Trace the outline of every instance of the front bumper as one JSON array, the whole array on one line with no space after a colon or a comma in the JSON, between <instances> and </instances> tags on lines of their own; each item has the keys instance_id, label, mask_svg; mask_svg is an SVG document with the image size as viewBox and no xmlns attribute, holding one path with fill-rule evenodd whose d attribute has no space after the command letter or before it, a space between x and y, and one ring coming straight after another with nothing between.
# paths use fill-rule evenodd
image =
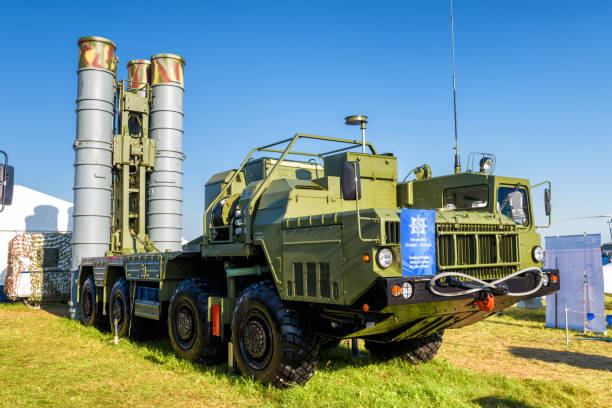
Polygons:
<instances>
[{"instance_id":1,"label":"front bumper","mask_svg":"<svg viewBox=\"0 0 612 408\"><path fill-rule=\"evenodd\" d=\"M393 278L379 278L370 288L350 309L357 311L363 311L364 323L361 328L347 337L355 337L384 342L400 340L404 338L425 336L445 329L463 327L480 321L490 315L501 311L523 300L544 296L558 291L560 287L558 270L544 270L549 276L549 284L540 288L537 292L527 296L515 296L495 294L495 307L489 311L483 311L475 304L482 292L456 296L442 296L433 294L428 288L429 279L405 277ZM536 287L538 280L534 273L527 273L504 281L510 292L525 292ZM401 286L405 282L409 282L414 287L411 298L405 299L401 296L393 296L391 288L397 284ZM444 291L450 294L462 289L452 288L445 288Z\"/></svg>"}]
</instances>

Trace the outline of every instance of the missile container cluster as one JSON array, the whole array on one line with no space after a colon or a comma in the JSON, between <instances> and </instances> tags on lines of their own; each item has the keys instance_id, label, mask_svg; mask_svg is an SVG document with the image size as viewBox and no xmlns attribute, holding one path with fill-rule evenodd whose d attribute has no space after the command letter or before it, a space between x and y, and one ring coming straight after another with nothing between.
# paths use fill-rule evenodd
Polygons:
<instances>
[{"instance_id":1,"label":"missile container cluster","mask_svg":"<svg viewBox=\"0 0 612 408\"><path fill-rule=\"evenodd\" d=\"M121 336L146 336L142 329L150 321L166 321L172 346L180 358L212 364L226 360L246 375L279 387L306 383L314 373L320 349L343 339L362 339L374 358L400 357L417 364L433 358L441 344L444 330L473 324L522 300L551 293L559 289L559 271L542 269L543 252L535 229L530 182L525 179L493 175L494 156L484 154L470 160L478 166L450 175L434 178L428 165L415 168L413 180L398 180L397 159L392 153L379 153L365 138L366 116L347 117L346 124L361 124L361 141L302 134L251 150L240 164L212 176L206 184L202 236L181 246L182 198L184 59L172 54L157 54L149 60L130 60L127 81L117 81L116 45L103 37L80 38L75 156L73 266L75 273L74 304L83 324L112 328ZM545 202L550 215L550 188L545 190ZM304 150L298 146L320 146L319 150Z\"/></svg>"}]
</instances>

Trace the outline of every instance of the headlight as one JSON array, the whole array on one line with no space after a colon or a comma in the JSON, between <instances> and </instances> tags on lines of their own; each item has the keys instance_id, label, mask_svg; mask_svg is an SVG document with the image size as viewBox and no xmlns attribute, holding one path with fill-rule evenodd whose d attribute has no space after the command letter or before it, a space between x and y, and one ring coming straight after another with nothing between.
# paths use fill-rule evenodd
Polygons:
<instances>
[{"instance_id":1,"label":"headlight","mask_svg":"<svg viewBox=\"0 0 612 408\"><path fill-rule=\"evenodd\" d=\"M549 284L550 283L548 274L546 272L542 272L541 276L542 284L543 286L547 287Z\"/></svg>"},{"instance_id":2,"label":"headlight","mask_svg":"<svg viewBox=\"0 0 612 408\"><path fill-rule=\"evenodd\" d=\"M386 269L390 267L392 265L393 261L393 255L391 250L387 248L380 248L377 253L376 258L378 264L381 268Z\"/></svg>"},{"instance_id":3,"label":"headlight","mask_svg":"<svg viewBox=\"0 0 612 408\"><path fill-rule=\"evenodd\" d=\"M413 287L411 283L409 282L405 282L402 284L394 284L391 289L391 293L393 297L399 297L400 295L405 299L406 299L410 298L413 294Z\"/></svg>"},{"instance_id":4,"label":"headlight","mask_svg":"<svg viewBox=\"0 0 612 408\"><path fill-rule=\"evenodd\" d=\"M533 248L532 253L532 257L535 262L542 262L544 258L544 250L539 246L537 246Z\"/></svg>"},{"instance_id":5,"label":"headlight","mask_svg":"<svg viewBox=\"0 0 612 408\"><path fill-rule=\"evenodd\" d=\"M480 161L480 172L484 172L488 171L492 168L493 162L491 158L487 157L483 157Z\"/></svg>"},{"instance_id":6,"label":"headlight","mask_svg":"<svg viewBox=\"0 0 612 408\"><path fill-rule=\"evenodd\" d=\"M410 298L411 297L413 293L413 289L412 285L408 282L405 282L402 286L402 296L406 299Z\"/></svg>"}]
</instances>

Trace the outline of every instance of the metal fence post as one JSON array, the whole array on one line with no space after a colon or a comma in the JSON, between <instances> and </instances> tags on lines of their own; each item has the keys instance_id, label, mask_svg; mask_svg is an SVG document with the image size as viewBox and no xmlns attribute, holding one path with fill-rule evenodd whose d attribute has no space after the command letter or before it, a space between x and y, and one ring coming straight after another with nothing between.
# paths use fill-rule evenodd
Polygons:
<instances>
[{"instance_id":1,"label":"metal fence post","mask_svg":"<svg viewBox=\"0 0 612 408\"><path fill-rule=\"evenodd\" d=\"M568 310L567 306L564 307L565 321L566 340L566 346L569 346L569 339L568 320Z\"/></svg>"}]
</instances>

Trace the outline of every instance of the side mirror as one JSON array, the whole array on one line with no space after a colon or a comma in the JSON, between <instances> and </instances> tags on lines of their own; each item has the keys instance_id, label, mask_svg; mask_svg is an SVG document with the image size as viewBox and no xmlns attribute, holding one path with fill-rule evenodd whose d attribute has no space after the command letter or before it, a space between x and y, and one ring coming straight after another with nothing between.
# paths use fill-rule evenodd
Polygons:
<instances>
[{"instance_id":1,"label":"side mirror","mask_svg":"<svg viewBox=\"0 0 612 408\"><path fill-rule=\"evenodd\" d=\"M4 157L4 162L0 166L0 212L3 211L6 205L11 205L13 196L14 180L14 167L7 165L8 158L5 152L1 151L0 152Z\"/></svg>"},{"instance_id":2,"label":"side mirror","mask_svg":"<svg viewBox=\"0 0 612 408\"><path fill-rule=\"evenodd\" d=\"M342 162L340 185L341 183L341 192L344 200L352 200L361 199L361 192L360 173L359 162Z\"/></svg>"},{"instance_id":3,"label":"side mirror","mask_svg":"<svg viewBox=\"0 0 612 408\"><path fill-rule=\"evenodd\" d=\"M551 223L551 181L545 181L532 186L531 187L532 193L535 188L545 185L548 185L544 189L544 210L545 214L548 218L548 225L536 225L536 228L546 228L550 227ZM533 199L532 202L533 204Z\"/></svg>"}]
</instances>

